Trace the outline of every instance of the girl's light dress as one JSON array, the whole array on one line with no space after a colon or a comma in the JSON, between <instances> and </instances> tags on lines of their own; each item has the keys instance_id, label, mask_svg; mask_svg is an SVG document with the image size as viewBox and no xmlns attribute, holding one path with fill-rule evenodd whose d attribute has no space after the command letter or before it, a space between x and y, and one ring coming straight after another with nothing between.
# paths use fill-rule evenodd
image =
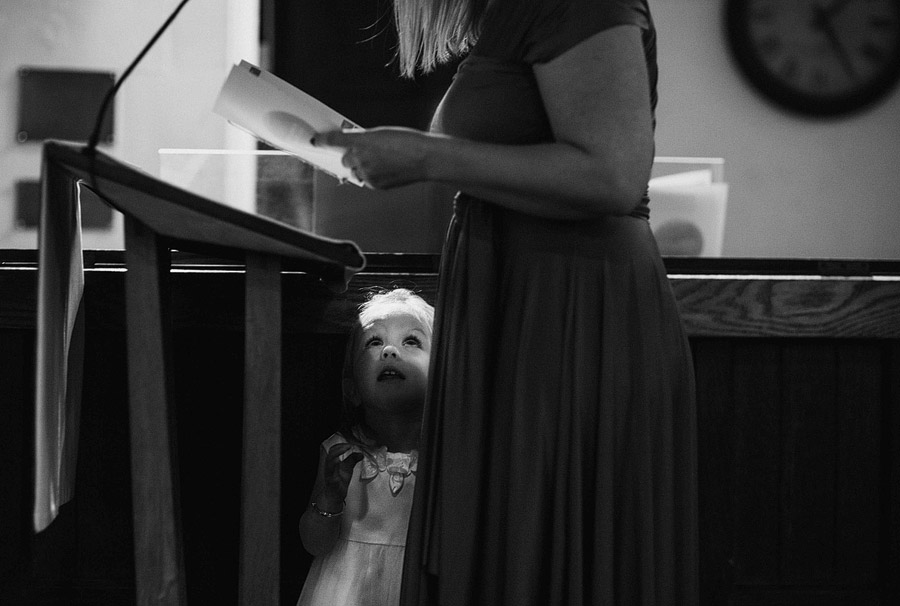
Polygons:
<instances>
[{"instance_id":1,"label":"girl's light dress","mask_svg":"<svg viewBox=\"0 0 900 606\"><path fill-rule=\"evenodd\" d=\"M386 447L371 449L353 447L365 455L363 460L355 466L349 487L338 542L328 554L314 558L297 606L392 606L398 604L408 523L414 490L417 453L388 453ZM322 443L322 456L335 444L348 442L340 433L336 433Z\"/></svg>"}]
</instances>

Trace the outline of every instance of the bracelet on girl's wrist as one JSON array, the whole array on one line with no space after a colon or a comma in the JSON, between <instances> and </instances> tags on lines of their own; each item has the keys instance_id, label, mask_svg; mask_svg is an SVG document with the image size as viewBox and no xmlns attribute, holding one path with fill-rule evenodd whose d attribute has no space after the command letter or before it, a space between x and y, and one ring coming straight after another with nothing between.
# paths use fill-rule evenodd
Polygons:
<instances>
[{"instance_id":1,"label":"bracelet on girl's wrist","mask_svg":"<svg viewBox=\"0 0 900 606\"><path fill-rule=\"evenodd\" d=\"M343 515L346 503L345 501L342 501L341 509L337 512L329 512L319 509L316 502L312 502L312 508L314 512L320 516L327 518L334 518L339 517Z\"/></svg>"}]
</instances>

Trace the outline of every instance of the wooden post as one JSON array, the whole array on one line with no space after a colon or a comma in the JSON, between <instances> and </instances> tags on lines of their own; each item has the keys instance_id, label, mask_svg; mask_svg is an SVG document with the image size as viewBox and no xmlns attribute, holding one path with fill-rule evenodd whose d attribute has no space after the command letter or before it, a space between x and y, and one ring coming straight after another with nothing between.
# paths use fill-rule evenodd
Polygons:
<instances>
[{"instance_id":1,"label":"wooden post","mask_svg":"<svg viewBox=\"0 0 900 606\"><path fill-rule=\"evenodd\" d=\"M245 334L245 386L244 403L239 593L241 606L278 605L280 592L281 384L281 346L282 306L281 262L276 256L246 253Z\"/></svg>"},{"instance_id":2,"label":"wooden post","mask_svg":"<svg viewBox=\"0 0 900 606\"><path fill-rule=\"evenodd\" d=\"M126 313L133 509L137 606L161 605L182 606L186 604L185 574L179 512L175 433L172 421L167 321L169 251L160 244L158 235L139 221L125 215L126 263Z\"/></svg>"}]
</instances>

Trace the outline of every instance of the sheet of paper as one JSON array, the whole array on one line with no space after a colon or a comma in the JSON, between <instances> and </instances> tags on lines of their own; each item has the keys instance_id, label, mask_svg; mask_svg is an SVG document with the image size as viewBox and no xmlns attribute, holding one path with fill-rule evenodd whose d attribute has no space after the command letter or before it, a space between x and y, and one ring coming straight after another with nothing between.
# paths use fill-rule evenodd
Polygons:
<instances>
[{"instance_id":1,"label":"sheet of paper","mask_svg":"<svg viewBox=\"0 0 900 606\"><path fill-rule=\"evenodd\" d=\"M302 160L339 179L360 186L364 185L341 162L343 151L339 149L314 147L309 141L315 133L338 129L355 129L360 127L342 115L301 90L270 73L247 62L243 61L233 67L212 109L231 123L271 146L293 154Z\"/></svg>"},{"instance_id":2,"label":"sheet of paper","mask_svg":"<svg viewBox=\"0 0 900 606\"><path fill-rule=\"evenodd\" d=\"M669 187L679 187L701 185L709 185L713 183L713 173L711 169L701 169L683 172L652 178L650 181L650 186Z\"/></svg>"}]
</instances>

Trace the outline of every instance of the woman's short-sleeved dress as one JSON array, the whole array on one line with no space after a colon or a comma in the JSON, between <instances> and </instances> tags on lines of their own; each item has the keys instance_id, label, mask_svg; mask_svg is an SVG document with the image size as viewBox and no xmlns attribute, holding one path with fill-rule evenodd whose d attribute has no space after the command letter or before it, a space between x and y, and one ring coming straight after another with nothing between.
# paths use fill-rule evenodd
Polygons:
<instances>
[{"instance_id":1,"label":"woman's short-sleeved dress","mask_svg":"<svg viewBox=\"0 0 900 606\"><path fill-rule=\"evenodd\" d=\"M349 486L337 544L329 553L315 558L310 568L297 606L396 606L399 602L405 544L414 491L418 453L389 453L385 447L374 449L353 448L365 454L363 460L355 466ZM322 455L335 444L348 442L340 433L336 433L322 443Z\"/></svg>"},{"instance_id":2,"label":"woman's short-sleeved dress","mask_svg":"<svg viewBox=\"0 0 900 606\"><path fill-rule=\"evenodd\" d=\"M401 604L408 606L696 605L697 601L696 435L693 369L689 347L661 257L649 227L647 200L630 216L612 216L590 221L553 221L527 216L460 194L443 255L418 482L407 547ZM529 144L553 138L530 65L548 61L593 34L623 23L642 28L653 106L656 99L655 31L645 0L494 0L486 15L479 40L461 66L435 117L434 130L479 141Z\"/></svg>"}]
</instances>

